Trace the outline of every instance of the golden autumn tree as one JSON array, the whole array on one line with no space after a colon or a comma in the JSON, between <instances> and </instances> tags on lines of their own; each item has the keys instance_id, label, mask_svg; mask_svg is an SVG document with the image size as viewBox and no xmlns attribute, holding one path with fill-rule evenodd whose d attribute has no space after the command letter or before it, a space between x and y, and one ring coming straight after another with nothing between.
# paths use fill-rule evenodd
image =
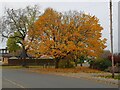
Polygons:
<instances>
[{"instance_id":1,"label":"golden autumn tree","mask_svg":"<svg viewBox=\"0 0 120 90\"><path fill-rule=\"evenodd\" d=\"M45 10L45 11L34 24L35 24L36 29L35 32L32 32L32 30L29 30L28 39L34 34L35 38L34 39L31 43L30 41L31 46L29 52L30 53L37 57L44 55L52 56L55 59L56 63L56 68L58 68L59 61L62 59L63 59L68 56L72 56L73 60L75 60L76 61L79 57L83 55L87 57L96 57L100 55L100 54L106 46L105 45L106 39L101 39L101 32L103 29L99 23L99 19L97 17L89 15L82 13L80 13L76 11L72 12L70 11L63 14L56 11L50 8L49 8Z\"/></svg>"}]
</instances>

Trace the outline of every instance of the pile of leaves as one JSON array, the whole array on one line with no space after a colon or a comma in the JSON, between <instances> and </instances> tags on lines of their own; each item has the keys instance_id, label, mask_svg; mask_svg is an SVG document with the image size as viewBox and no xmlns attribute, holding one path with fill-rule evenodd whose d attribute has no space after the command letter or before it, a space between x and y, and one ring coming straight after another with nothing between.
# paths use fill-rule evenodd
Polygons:
<instances>
[{"instance_id":1,"label":"pile of leaves","mask_svg":"<svg viewBox=\"0 0 120 90\"><path fill-rule=\"evenodd\" d=\"M56 69L54 68L30 68L29 71L41 73L57 73L55 72L60 73L78 73L82 72L87 73L101 73L101 71L95 69L91 69L87 67L79 67L75 68L63 68L65 69L61 68Z\"/></svg>"}]
</instances>

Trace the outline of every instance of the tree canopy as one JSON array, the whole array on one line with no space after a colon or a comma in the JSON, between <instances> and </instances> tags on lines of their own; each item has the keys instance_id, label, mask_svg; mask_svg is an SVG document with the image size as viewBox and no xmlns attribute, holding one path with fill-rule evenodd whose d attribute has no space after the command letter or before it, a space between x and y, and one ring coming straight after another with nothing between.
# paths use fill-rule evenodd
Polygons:
<instances>
[{"instance_id":1,"label":"tree canopy","mask_svg":"<svg viewBox=\"0 0 120 90\"><path fill-rule=\"evenodd\" d=\"M54 58L55 58L56 62L59 62L59 60L64 58L69 55L73 56L73 59L77 59L81 56L83 55L87 57L98 57L106 47L105 45L106 41L106 39L101 39L102 35L101 31L103 30L102 26L100 25L99 20L96 16L92 16L87 14L75 11L71 12L73 11L65 12L64 14L56 11L51 8L49 8L45 10L45 11L34 24L35 28L36 28L35 32L30 28L28 35L28 39L32 37L33 33L35 36L34 40L31 41L33 42L28 42L28 46L29 44L31 45L29 51L29 53L33 54L34 56L39 57L42 55L46 55L51 56Z\"/></svg>"},{"instance_id":2,"label":"tree canopy","mask_svg":"<svg viewBox=\"0 0 120 90\"><path fill-rule=\"evenodd\" d=\"M11 37L19 36L17 32L15 32L14 35L12 35L8 38L7 43L7 47L10 52L15 52L21 49L21 47L18 43L21 41L20 38L13 38Z\"/></svg>"}]
</instances>

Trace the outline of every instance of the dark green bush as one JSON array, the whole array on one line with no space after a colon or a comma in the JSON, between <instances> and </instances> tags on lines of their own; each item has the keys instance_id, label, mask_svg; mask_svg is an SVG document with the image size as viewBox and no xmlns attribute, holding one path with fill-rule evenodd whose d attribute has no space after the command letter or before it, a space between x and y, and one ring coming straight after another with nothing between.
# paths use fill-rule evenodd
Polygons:
<instances>
[{"instance_id":1,"label":"dark green bush","mask_svg":"<svg viewBox=\"0 0 120 90\"><path fill-rule=\"evenodd\" d=\"M90 67L96 69L104 71L106 69L111 66L111 61L107 59L103 59L99 58L100 59L92 60L90 63Z\"/></svg>"},{"instance_id":2,"label":"dark green bush","mask_svg":"<svg viewBox=\"0 0 120 90\"><path fill-rule=\"evenodd\" d=\"M74 62L70 60L69 61L67 60L60 60L59 64L59 68L74 68L75 66L75 62Z\"/></svg>"},{"instance_id":3,"label":"dark green bush","mask_svg":"<svg viewBox=\"0 0 120 90\"><path fill-rule=\"evenodd\" d=\"M83 56L81 56L78 60L78 62L76 63L81 64L81 67L84 62L86 58Z\"/></svg>"}]
</instances>

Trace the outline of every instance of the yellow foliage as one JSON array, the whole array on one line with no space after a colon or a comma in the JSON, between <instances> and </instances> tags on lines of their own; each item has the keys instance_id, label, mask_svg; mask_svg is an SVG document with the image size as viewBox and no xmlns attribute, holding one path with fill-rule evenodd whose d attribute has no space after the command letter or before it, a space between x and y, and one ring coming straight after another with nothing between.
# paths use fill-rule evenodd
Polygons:
<instances>
[{"instance_id":1,"label":"yellow foliage","mask_svg":"<svg viewBox=\"0 0 120 90\"><path fill-rule=\"evenodd\" d=\"M37 37L31 43L30 41L31 47L31 51L35 56L40 57L40 56L45 54L51 56L55 58L61 58L68 55L68 54L72 54L76 56L77 57L82 56L80 55L84 54L87 56L97 57L106 47L105 45L106 41L106 39L101 40L101 32L103 29L99 23L99 19L97 17L89 15L82 13L76 12L79 14L73 13L69 13L66 15L60 13L50 8L49 8L45 10L44 15L43 13L35 23L36 29L35 33L31 30L30 29L28 35L29 39L33 34Z\"/></svg>"}]
</instances>

